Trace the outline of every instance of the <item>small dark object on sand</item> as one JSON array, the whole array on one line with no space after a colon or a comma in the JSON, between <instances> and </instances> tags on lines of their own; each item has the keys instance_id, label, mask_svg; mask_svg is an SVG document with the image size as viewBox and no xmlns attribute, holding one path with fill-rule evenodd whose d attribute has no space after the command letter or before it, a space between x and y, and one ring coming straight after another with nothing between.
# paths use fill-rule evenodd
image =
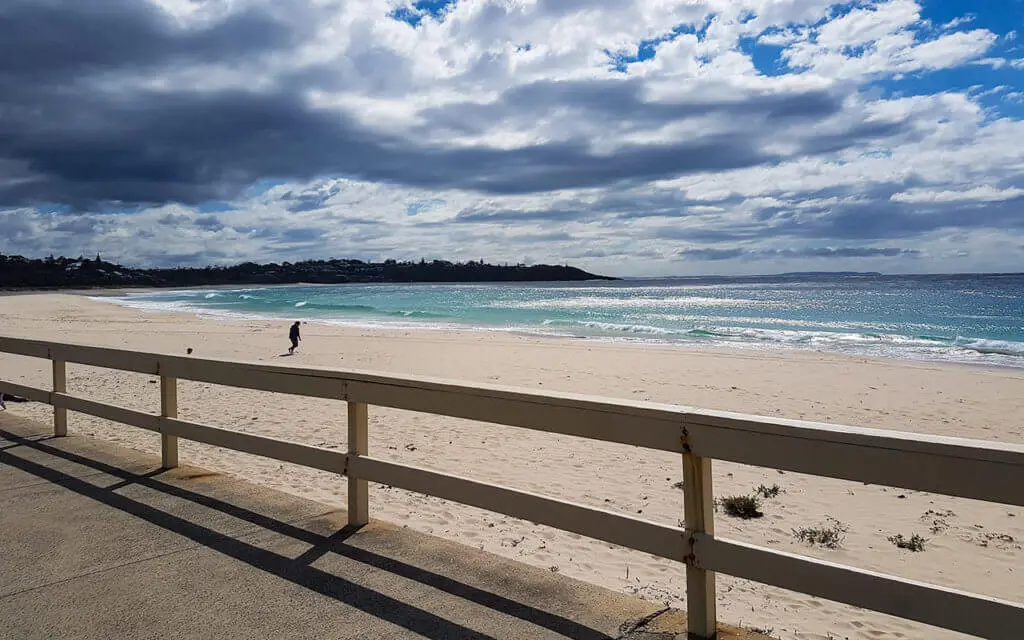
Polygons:
<instances>
[{"instance_id":1,"label":"small dark object on sand","mask_svg":"<svg viewBox=\"0 0 1024 640\"><path fill-rule=\"evenodd\" d=\"M190 347L188 347L186 351L187 354L190 355L193 353L193 349Z\"/></svg>"},{"instance_id":2,"label":"small dark object on sand","mask_svg":"<svg viewBox=\"0 0 1024 640\"><path fill-rule=\"evenodd\" d=\"M29 401L25 398L4 393L0 393L0 409L6 410L6 402L24 403Z\"/></svg>"}]
</instances>

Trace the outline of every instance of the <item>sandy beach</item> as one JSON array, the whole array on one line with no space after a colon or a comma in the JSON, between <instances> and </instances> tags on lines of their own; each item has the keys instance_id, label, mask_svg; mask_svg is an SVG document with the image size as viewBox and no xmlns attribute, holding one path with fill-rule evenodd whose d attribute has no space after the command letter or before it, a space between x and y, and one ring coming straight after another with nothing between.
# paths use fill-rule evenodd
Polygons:
<instances>
[{"instance_id":1,"label":"sandy beach","mask_svg":"<svg viewBox=\"0 0 1024 640\"><path fill-rule=\"evenodd\" d=\"M0 296L0 334L180 354L192 347L195 355L437 376L455 379L673 403L783 417L1024 444L1024 371L859 358L795 351L723 351L524 336L498 332L379 331L320 324L305 324L299 353L286 358L288 321L216 320L185 314L140 312L73 294ZM1017 601L1024 601L1024 509L718 462L713 467L716 497L751 493L760 485L779 485L779 495L763 500L764 518L743 521L718 513L716 534L778 549ZM681 469L679 456L443 417L370 407L370 449L374 456L435 468L675 524L682 518ZM681 565L530 523L388 487L371 485L371 516L407 526L648 599L683 607L684 573ZM728 623L769 630L780 639L955 638L960 635L726 576L718 576L719 618ZM343 450L346 434L344 404L180 381L179 414L186 419ZM181 460L334 505L345 504L345 482L336 476L194 443L181 442ZM159 384L150 376L68 365L70 393L149 411L158 406ZM156 434L72 413L69 431L96 436L155 454L160 449ZM47 387L50 373L44 361L0 354L0 379ZM826 523L832 517L848 529L839 549L816 548L794 538L792 530ZM924 552L899 549L886 538L898 534L926 537ZM9 412L48 421L49 406L8 403Z\"/></svg>"}]
</instances>

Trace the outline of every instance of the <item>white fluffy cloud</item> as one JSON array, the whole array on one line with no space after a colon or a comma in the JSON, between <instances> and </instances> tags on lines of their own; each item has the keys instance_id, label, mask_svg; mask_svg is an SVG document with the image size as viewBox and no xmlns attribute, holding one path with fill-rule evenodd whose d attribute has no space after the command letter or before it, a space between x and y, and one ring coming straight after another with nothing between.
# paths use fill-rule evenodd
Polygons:
<instances>
[{"instance_id":1,"label":"white fluffy cloud","mask_svg":"<svg viewBox=\"0 0 1024 640\"><path fill-rule=\"evenodd\" d=\"M929 73L981 64L1013 70L1015 32L993 33L968 15L932 25L916 0L740 0L674 1L460 0L434 11L419 3L389 1L101 0L87 4L13 0L0 11L0 57L18 62L0 73L0 139L11 141L0 154L0 222L6 231L0 250L34 254L95 252L137 265L340 257L572 261L586 268L620 274L735 272L821 268L909 271L1005 270L1020 262L1024 230L1024 123L1012 105L1021 80L960 88L928 84ZM41 17L66 49L43 49L14 30Z\"/></svg>"}]
</instances>

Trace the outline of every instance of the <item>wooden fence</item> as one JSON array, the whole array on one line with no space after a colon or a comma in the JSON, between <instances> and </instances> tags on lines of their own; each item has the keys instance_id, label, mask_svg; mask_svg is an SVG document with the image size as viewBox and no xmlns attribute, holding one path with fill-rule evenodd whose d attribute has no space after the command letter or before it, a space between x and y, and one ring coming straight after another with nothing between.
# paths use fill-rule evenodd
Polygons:
<instances>
[{"instance_id":1,"label":"wooden fence","mask_svg":"<svg viewBox=\"0 0 1024 640\"><path fill-rule=\"evenodd\" d=\"M353 526L367 523L369 515L367 481L386 484L520 518L685 563L688 625L692 638L714 638L716 626L715 573L722 573L982 637L1014 639L1024 638L1024 608L1022 604L923 583L716 537L713 525L712 460L716 459L827 477L885 485L1024 507L1024 446L1017 445L761 417L671 405L525 390L498 386L325 368L280 366L241 361L217 360L3 337L0 352L52 360L52 391L0 380L0 391L54 406L54 435L66 435L68 409L160 433L164 468L178 465L177 439L183 438L345 475L348 480L348 518ZM684 528L677 527L467 478L377 459L368 454L368 405L417 411L679 453L684 475ZM176 380L180 379L348 402L348 445L346 453L177 419ZM161 376L159 416L68 394L66 388L66 362Z\"/></svg>"}]
</instances>

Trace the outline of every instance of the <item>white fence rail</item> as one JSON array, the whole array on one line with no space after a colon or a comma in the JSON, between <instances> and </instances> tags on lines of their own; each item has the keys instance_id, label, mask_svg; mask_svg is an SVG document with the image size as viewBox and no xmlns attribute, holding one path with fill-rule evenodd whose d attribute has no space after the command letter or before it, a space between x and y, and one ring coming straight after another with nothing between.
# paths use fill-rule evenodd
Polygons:
<instances>
[{"instance_id":1,"label":"white fence rail","mask_svg":"<svg viewBox=\"0 0 1024 640\"><path fill-rule=\"evenodd\" d=\"M0 391L54 406L54 435L66 435L69 410L161 433L163 467L178 465L178 437L345 475L349 484L349 522L364 525L369 517L367 481L378 482L532 521L685 563L690 637L713 638L716 632L715 573L724 573L986 638L1024 638L1024 605L715 537L711 461L717 459L817 475L1024 506L1024 446L698 410L688 407L556 393L541 393L499 386L311 367L276 366L249 362L206 359L4 337L0 337L0 352L52 360L53 388L47 391L0 380ZM680 453L684 476L684 529L515 489L370 457L367 444L368 405L386 406ZM348 401L348 450L341 452L177 419L177 379ZM66 392L66 362L161 376L161 407L157 415L77 397Z\"/></svg>"}]
</instances>

